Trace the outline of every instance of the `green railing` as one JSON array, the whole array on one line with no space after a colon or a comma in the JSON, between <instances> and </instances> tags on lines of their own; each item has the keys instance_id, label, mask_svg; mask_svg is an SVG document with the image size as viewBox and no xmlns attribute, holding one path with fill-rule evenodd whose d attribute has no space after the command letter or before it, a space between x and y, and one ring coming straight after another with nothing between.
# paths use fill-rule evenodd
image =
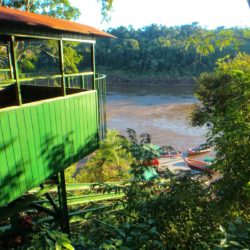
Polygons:
<instances>
[{"instance_id":1,"label":"green railing","mask_svg":"<svg viewBox=\"0 0 250 250\"><path fill-rule=\"evenodd\" d=\"M62 76L58 73L53 72L51 73L27 73L23 74L23 73L19 75L21 84L37 86L58 87L62 86L61 85L61 80ZM93 90L93 77L94 73L92 72L85 72L83 73L82 73L65 74L64 77L66 85L66 88L72 88L89 90Z\"/></svg>"},{"instance_id":2,"label":"green railing","mask_svg":"<svg viewBox=\"0 0 250 250\"><path fill-rule=\"evenodd\" d=\"M100 135L101 140L102 139L104 139L106 135L107 126L106 121L106 75L102 74L97 74L95 80L95 85L98 90L98 98L99 116Z\"/></svg>"},{"instance_id":3,"label":"green railing","mask_svg":"<svg viewBox=\"0 0 250 250\"><path fill-rule=\"evenodd\" d=\"M107 126L106 123L106 75L102 74L96 74L94 79L95 83L93 85L93 76L94 78L93 72L84 72L86 73L65 74L66 88L75 89L94 90L95 88L98 92L98 99L99 121L100 130L99 133L101 140L105 138ZM33 74L20 74L20 80L21 84L30 85L40 86L53 87L60 87L61 85L60 81L61 75L57 75L53 72L53 77L51 77L51 73L46 73L41 76L37 74L31 73Z\"/></svg>"},{"instance_id":4,"label":"green railing","mask_svg":"<svg viewBox=\"0 0 250 250\"><path fill-rule=\"evenodd\" d=\"M106 75L102 74L96 74L94 78L94 72L85 72L83 73L65 74L64 76L66 88L69 89L73 89L81 91L82 90L92 90L96 89L98 93L98 104L99 122L100 132L99 130L100 139L104 139L106 134L107 125L106 124ZM29 86L52 87L59 89L61 86L61 81L62 75L57 73L53 72L51 73L23 73L19 74L19 79L21 86ZM15 84L15 80L11 80L7 75L10 74L10 70L6 69L2 69L0 72L2 75L2 79L0 79L0 88L5 86Z\"/></svg>"}]
</instances>

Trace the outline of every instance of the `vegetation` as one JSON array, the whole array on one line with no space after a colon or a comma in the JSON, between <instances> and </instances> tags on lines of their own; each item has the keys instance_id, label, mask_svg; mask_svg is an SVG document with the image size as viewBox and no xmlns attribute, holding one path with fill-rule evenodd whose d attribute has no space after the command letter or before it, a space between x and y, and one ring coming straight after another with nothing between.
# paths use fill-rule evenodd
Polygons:
<instances>
[{"instance_id":1,"label":"vegetation","mask_svg":"<svg viewBox=\"0 0 250 250\"><path fill-rule=\"evenodd\" d=\"M132 73L141 74L156 74L160 73L170 77L197 76L202 72L207 71L213 71L214 65L218 58L221 58L229 54L233 57L236 55L238 50L245 52L249 52L249 29L243 29L235 28L227 29L220 27L214 30L208 30L202 27L197 23L192 23L194 24L171 27L162 26L154 24L136 30L132 27L122 27L106 30L110 33L117 37L117 39L107 40L101 40L97 45L97 67L104 68L109 71L123 70L124 74Z\"/></svg>"},{"instance_id":2,"label":"vegetation","mask_svg":"<svg viewBox=\"0 0 250 250\"><path fill-rule=\"evenodd\" d=\"M249 166L250 164L249 156L250 148L250 68L250 56L245 54L239 54L235 59L231 60L227 58L219 60L216 69L214 73L205 73L201 75L198 81L198 87L196 93L197 98L201 101L195 108L192 115L192 121L193 125L201 126L206 124L209 127L208 140L214 144L217 155L216 167L225 174L222 183L224 191L223 195L225 199L229 199L231 204L233 198L236 200L242 199L243 187L249 182L250 170Z\"/></svg>"},{"instance_id":3,"label":"vegetation","mask_svg":"<svg viewBox=\"0 0 250 250\"><path fill-rule=\"evenodd\" d=\"M16 1L8 0L0 0L0 6L9 7L23 10L32 12L51 16L68 20L73 20L77 19L80 15L80 12L78 8L71 5L70 0L20 0ZM109 14L112 9L113 0L97 0L97 2L99 2L101 6L101 11L103 19L104 20L108 21L109 19Z\"/></svg>"},{"instance_id":4,"label":"vegetation","mask_svg":"<svg viewBox=\"0 0 250 250\"><path fill-rule=\"evenodd\" d=\"M8 0L1 0L0 2L0 6L9 7L26 11L52 16L58 18L69 20L73 20L77 19L80 15L80 10L79 12L78 8L72 6L69 0L30 0L20 0L16 1Z\"/></svg>"},{"instance_id":5,"label":"vegetation","mask_svg":"<svg viewBox=\"0 0 250 250\"><path fill-rule=\"evenodd\" d=\"M129 183L128 187L122 187L121 191L125 193L123 200L123 208L108 214L98 214L92 215L98 223L85 223L82 228L77 231L75 237L79 237L79 232L84 234L83 246L87 248L96 249L216 249L248 249L250 245L250 240L249 221L250 217L249 204L249 183L244 183L245 188L238 188L234 190L236 186L232 185L230 193L228 187L231 183L231 179L227 179L228 166L219 159L220 171L224 174L224 178L216 183L212 183L208 186L200 179L195 179L190 176L186 176L180 177L169 174L164 181L161 180L141 181L142 161L151 161L157 154L153 149L145 146L150 144L150 138L146 133L140 143L138 142L135 131L130 129L128 132L131 143L130 150L135 159L132 165L134 178ZM234 173L237 173L238 180L249 180L249 168L245 165L236 170L231 170L230 174L234 180ZM117 189L104 185L101 191L105 192ZM228 69L231 63L221 62ZM246 176L239 178L239 172ZM218 161L214 166L218 168ZM233 65L236 61L240 59L235 59ZM231 156L235 153L231 151ZM235 195L237 192L237 199Z\"/></svg>"},{"instance_id":6,"label":"vegetation","mask_svg":"<svg viewBox=\"0 0 250 250\"><path fill-rule=\"evenodd\" d=\"M100 195L114 192L123 194L122 200L114 200L110 199L103 203L89 203L79 215L71 217L71 225L72 231L71 242L59 231L51 230L49 224L32 234L32 243L38 250L50 245L51 249L58 247L86 249L248 249L250 245L249 221L250 217L249 204L249 183L243 188L238 188L236 193L229 191L228 186L223 184L228 181L227 176L227 166L220 162L220 171L226 176L216 183L212 183L208 186L204 182L204 178L195 178L191 175L174 176L166 172L165 178L146 181L141 179L141 173L149 166L143 166L143 162L149 162L157 156L157 152L150 145L150 136L142 133L141 140L137 138L134 130L128 129L129 139L117 136L117 132L110 132L108 138L103 144L100 151L93 158L92 163L97 159L98 164L100 159L106 159L110 161L109 157L105 158L107 149L109 156L114 154L123 158L125 154L109 153L118 149L126 149L133 158L131 165L133 176L122 185L115 186L103 183L93 184L92 192L96 192ZM244 180L250 176L240 177L239 172L246 173L241 166L238 171L231 170L232 177L236 172L239 179ZM230 65L226 62L224 68ZM108 150L110 143L112 150ZM111 175L113 175L113 168L111 168ZM104 153L102 158L100 153ZM101 208L105 206L105 211Z\"/></svg>"},{"instance_id":7,"label":"vegetation","mask_svg":"<svg viewBox=\"0 0 250 250\"><path fill-rule=\"evenodd\" d=\"M200 101L192 113L192 123L197 126L208 125L208 142L214 145L218 156L213 166L223 174L223 178L207 186L202 179L191 176L173 176L167 172L165 178L146 181L142 179L142 172L149 167L142 163L151 162L158 154L150 145L150 137L145 133L139 141L134 130L128 130L129 139L119 136L117 132L109 132L106 140L100 144L100 149L87 164L85 169L77 173L72 169L66 174L67 178L85 182L126 180L123 185L115 186L100 183L97 187L87 191L92 195L94 191L99 194L112 193L123 193L123 199L109 199L105 202L89 202L78 217L71 217L72 234L71 241L59 231L54 230L48 222L42 225L42 220L27 221L30 234L26 245L17 244L19 248L30 249L58 249L65 248L73 250L73 246L80 249L250 249L250 232L249 228L250 216L249 168L250 134L250 56L246 54L236 54L236 47L247 52L249 31L245 29L233 29L227 30L220 28L213 31L208 31L195 24L170 28L154 25L136 31L132 27L128 28L121 27L110 32L120 38L116 40L103 41L98 52L98 62L113 70L120 69L137 72L153 71L158 72L167 72L171 76L196 75L205 70L213 70L213 62L229 53L235 58L229 56L219 60L214 72L202 74L199 78L196 94ZM46 44L40 47L37 53L26 53L29 48L25 48L20 57L23 66L22 71L40 69L45 56L49 50L57 49L51 43L47 49L42 49ZM75 72L82 61L75 52L79 44L69 44L68 59L76 57L75 64L68 67L68 71ZM14 4L27 4L30 1L21 1ZM244 39L239 44L239 37ZM209 57L202 58L203 54Z\"/></svg>"},{"instance_id":8,"label":"vegetation","mask_svg":"<svg viewBox=\"0 0 250 250\"><path fill-rule=\"evenodd\" d=\"M100 147L94 155L90 159L86 164L77 174L75 178L78 182L83 183L103 182L112 181L119 181L127 179L130 177L129 170L131 163L132 165L133 158L131 154L128 150L130 144L125 138L121 137L117 131L108 131L107 136L104 141L100 142Z\"/></svg>"},{"instance_id":9,"label":"vegetation","mask_svg":"<svg viewBox=\"0 0 250 250\"><path fill-rule=\"evenodd\" d=\"M19 70L19 72L23 74L23 77L34 75L39 76L46 74L59 74L58 41L44 40L35 41L27 40L23 41L19 40L17 44L17 59ZM69 0L44 0L40 1L34 0L28 0L12 1L6 0L4 1L0 1L0 6L4 6L46 15L68 20L74 20L78 18L80 14L78 8L72 6ZM64 53L65 61L64 59L65 72L70 73L77 73L83 66L85 71L88 71L90 66L90 50L89 46L75 42L64 42ZM7 51L7 46L1 44L0 49L0 68L8 68Z\"/></svg>"}]
</instances>

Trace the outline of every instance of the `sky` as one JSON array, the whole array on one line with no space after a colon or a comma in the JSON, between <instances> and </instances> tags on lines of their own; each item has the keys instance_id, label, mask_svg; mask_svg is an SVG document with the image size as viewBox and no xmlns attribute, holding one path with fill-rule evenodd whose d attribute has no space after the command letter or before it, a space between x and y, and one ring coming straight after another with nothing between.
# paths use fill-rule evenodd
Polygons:
<instances>
[{"instance_id":1,"label":"sky","mask_svg":"<svg viewBox=\"0 0 250 250\"><path fill-rule=\"evenodd\" d=\"M71 0L72 4L80 9L81 15L77 22L95 27L101 29L106 29L110 27L115 28L115 27L132 25L135 28L143 27L154 23L169 26L174 26L186 24L190 24L193 22L198 22L202 26L211 29L221 26L230 27L250 27L250 9L247 3L247 0L114 0L113 10L111 13L111 21L108 23L101 23L100 4L95 0Z\"/></svg>"}]
</instances>

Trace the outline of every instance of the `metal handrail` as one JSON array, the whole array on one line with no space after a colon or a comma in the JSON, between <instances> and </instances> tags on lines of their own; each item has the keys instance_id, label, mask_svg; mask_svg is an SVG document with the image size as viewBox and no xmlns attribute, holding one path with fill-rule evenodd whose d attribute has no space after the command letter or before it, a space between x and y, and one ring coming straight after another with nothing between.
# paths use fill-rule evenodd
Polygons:
<instances>
[{"instance_id":1,"label":"metal handrail","mask_svg":"<svg viewBox=\"0 0 250 250\"><path fill-rule=\"evenodd\" d=\"M104 139L106 135L107 124L106 123L106 74L97 74L93 77L93 72L85 72L83 73L69 74L65 74L64 77L66 84L66 88L73 88L81 90L81 89L86 90L90 90L94 88L97 90L98 99L99 125L100 131L99 129L100 139ZM25 74L25 78L19 78L19 82L23 85L29 85L49 87L60 87L60 82L59 84L58 79L62 78L61 74L51 75L54 73L45 73L41 76L36 73L32 73L30 74ZM7 80L3 79L0 82L0 87L4 87L16 83L16 80L12 79ZM93 78L94 78L95 83L93 86Z\"/></svg>"},{"instance_id":2,"label":"metal handrail","mask_svg":"<svg viewBox=\"0 0 250 250\"><path fill-rule=\"evenodd\" d=\"M106 136L107 125L106 118L106 75L102 74L96 74L95 80L95 84L97 88L98 92L98 98L99 116L99 130L100 138L103 140Z\"/></svg>"}]
</instances>

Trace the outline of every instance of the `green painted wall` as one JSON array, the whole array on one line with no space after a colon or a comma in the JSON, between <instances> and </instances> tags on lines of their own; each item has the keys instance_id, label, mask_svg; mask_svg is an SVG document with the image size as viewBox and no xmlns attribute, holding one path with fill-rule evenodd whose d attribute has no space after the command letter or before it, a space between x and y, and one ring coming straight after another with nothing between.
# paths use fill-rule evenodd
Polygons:
<instances>
[{"instance_id":1,"label":"green painted wall","mask_svg":"<svg viewBox=\"0 0 250 250\"><path fill-rule=\"evenodd\" d=\"M26 104L22 106L0 109L0 207L12 201L30 189L40 184L49 177L79 160L95 150L98 146L98 116L97 95L97 91L90 91L72 95L51 99L44 101Z\"/></svg>"}]
</instances>

